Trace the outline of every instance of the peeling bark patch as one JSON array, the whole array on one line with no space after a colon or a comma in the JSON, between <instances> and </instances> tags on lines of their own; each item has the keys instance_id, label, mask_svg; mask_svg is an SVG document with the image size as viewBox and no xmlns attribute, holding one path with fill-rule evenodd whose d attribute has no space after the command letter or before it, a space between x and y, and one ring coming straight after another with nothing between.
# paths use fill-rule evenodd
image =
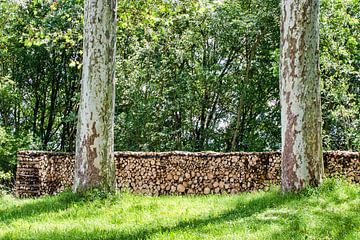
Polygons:
<instances>
[{"instance_id":1,"label":"peeling bark patch","mask_svg":"<svg viewBox=\"0 0 360 240\"><path fill-rule=\"evenodd\" d=\"M92 128L92 134L88 135L86 139L84 139L83 146L86 150L87 160L87 176L88 180L89 179L88 183L92 185L98 183L100 180L100 169L97 168L95 164L96 159L98 156L97 152L97 148L94 146L95 140L96 138L100 136L97 132L96 127L96 122L93 122Z\"/></svg>"}]
</instances>

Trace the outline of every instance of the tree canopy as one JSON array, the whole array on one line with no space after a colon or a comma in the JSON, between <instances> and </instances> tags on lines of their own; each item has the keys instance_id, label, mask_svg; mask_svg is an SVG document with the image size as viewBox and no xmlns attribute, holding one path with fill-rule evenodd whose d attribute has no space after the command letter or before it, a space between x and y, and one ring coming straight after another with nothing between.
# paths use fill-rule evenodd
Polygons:
<instances>
[{"instance_id":1,"label":"tree canopy","mask_svg":"<svg viewBox=\"0 0 360 240\"><path fill-rule=\"evenodd\" d=\"M118 12L116 92L118 92L115 105L115 150L155 151L178 150L201 151L205 150L222 151L267 151L280 149L280 115L278 81L279 37L280 8L278 0L247 0L201 1L130 0L119 1ZM76 117L80 95L80 84L82 65L83 2L79 0L28 0L24 1L0 1L0 170L14 170L15 152L20 148L66 151L75 151ZM323 144L325 150L360 150L360 55L360 0L322 0L321 4L320 29L321 90L323 115Z\"/></svg>"}]
</instances>

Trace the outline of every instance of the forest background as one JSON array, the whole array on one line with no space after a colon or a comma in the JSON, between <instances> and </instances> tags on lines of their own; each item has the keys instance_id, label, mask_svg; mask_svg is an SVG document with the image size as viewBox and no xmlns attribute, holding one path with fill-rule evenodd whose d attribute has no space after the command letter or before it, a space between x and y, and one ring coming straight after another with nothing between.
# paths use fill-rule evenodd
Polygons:
<instances>
[{"instance_id":1,"label":"forest background","mask_svg":"<svg viewBox=\"0 0 360 240\"><path fill-rule=\"evenodd\" d=\"M115 135L115 151L169 151L173 150L196 151L278 151L281 145L280 126L279 81L278 72L279 59L280 17L279 0L184 0L180 1L160 0L126 0L118 3ZM74 151L81 76L83 24L83 2L79 0L42 0L14 1L0 0L0 182L12 178L16 165L16 150L23 149L62 151ZM360 151L360 0L321 0L320 23L321 89L323 120L323 150L345 150Z\"/></svg>"}]
</instances>

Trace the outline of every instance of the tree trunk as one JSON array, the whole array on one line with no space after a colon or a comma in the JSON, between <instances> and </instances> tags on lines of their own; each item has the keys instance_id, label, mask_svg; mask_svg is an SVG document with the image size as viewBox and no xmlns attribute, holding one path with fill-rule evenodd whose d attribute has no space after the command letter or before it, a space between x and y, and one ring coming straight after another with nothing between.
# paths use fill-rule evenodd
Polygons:
<instances>
[{"instance_id":1,"label":"tree trunk","mask_svg":"<svg viewBox=\"0 0 360 240\"><path fill-rule=\"evenodd\" d=\"M85 0L84 13L84 40L83 67L79 113L76 141L76 154L75 177L73 189L75 192L87 188L99 187L107 191L112 190L115 185L115 179L113 149L113 128L114 116L115 84L114 80L115 76L116 14L116 0L101 1L95 0Z\"/></svg>"},{"instance_id":2,"label":"tree trunk","mask_svg":"<svg viewBox=\"0 0 360 240\"><path fill-rule=\"evenodd\" d=\"M240 96L239 104L237 112L236 122L236 126L234 132L231 144L231 151L234 152L238 150L238 137L240 133L241 124L242 120L241 118L242 118L244 103L244 95L245 91L243 89L242 92ZM244 89L244 86L243 87Z\"/></svg>"},{"instance_id":3,"label":"tree trunk","mask_svg":"<svg viewBox=\"0 0 360 240\"><path fill-rule=\"evenodd\" d=\"M283 191L298 191L309 185L315 186L322 182L323 170L321 128L321 113L320 98L319 75L319 0L282 0L281 44L280 75L281 112L282 138L282 187Z\"/></svg>"}]
</instances>

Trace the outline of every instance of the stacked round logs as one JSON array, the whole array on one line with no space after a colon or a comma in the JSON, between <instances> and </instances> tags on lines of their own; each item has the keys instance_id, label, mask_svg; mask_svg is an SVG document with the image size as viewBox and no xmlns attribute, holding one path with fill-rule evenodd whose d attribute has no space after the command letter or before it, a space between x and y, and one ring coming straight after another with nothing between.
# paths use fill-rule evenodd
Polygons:
<instances>
[{"instance_id":1,"label":"stacked round logs","mask_svg":"<svg viewBox=\"0 0 360 240\"><path fill-rule=\"evenodd\" d=\"M29 196L40 196L40 185L39 168L40 166L38 158L34 157L32 153L28 152L22 152L17 155L18 164L17 165L15 191L18 196L26 197Z\"/></svg>"},{"instance_id":2,"label":"stacked round logs","mask_svg":"<svg viewBox=\"0 0 360 240\"><path fill-rule=\"evenodd\" d=\"M281 154L277 152L255 153L224 153L204 152L200 153L180 152L165 152L161 153L149 152L115 152L115 158L117 187L135 192L157 195L162 194L189 194L234 193L262 189L267 189L270 184L280 184L280 166ZM38 196L46 194L54 194L72 186L73 181L74 163L74 153L62 153L31 151L20 151L18 155L18 162L16 186L16 192L18 196ZM354 182L360 183L360 154L356 152L324 152L325 175L330 176L342 175Z\"/></svg>"},{"instance_id":3,"label":"stacked round logs","mask_svg":"<svg viewBox=\"0 0 360 240\"><path fill-rule=\"evenodd\" d=\"M18 162L16 178L16 194L19 196L37 196L49 194L54 194L62 191L66 188L71 187L73 182L74 160L74 155L70 153L62 153L39 151L20 151L17 157Z\"/></svg>"},{"instance_id":4,"label":"stacked round logs","mask_svg":"<svg viewBox=\"0 0 360 240\"><path fill-rule=\"evenodd\" d=\"M196 153L178 152L156 153L145 153L124 152L120 153L116 153L117 184L119 188L128 188L132 191L153 194L173 194L171 193L184 194L235 193L243 191L254 190L266 188L272 183L278 183L279 179L279 174L280 154L276 153L216 153L210 152Z\"/></svg>"},{"instance_id":5,"label":"stacked round logs","mask_svg":"<svg viewBox=\"0 0 360 240\"><path fill-rule=\"evenodd\" d=\"M61 153L57 153L55 154L48 154L44 155L42 161L40 162L42 170L40 173L41 183L40 188L43 193L41 194L50 194L57 193L62 191L66 188L70 188L72 186L74 178L73 172L74 172L75 159L73 154Z\"/></svg>"},{"instance_id":6,"label":"stacked round logs","mask_svg":"<svg viewBox=\"0 0 360 240\"><path fill-rule=\"evenodd\" d=\"M325 175L330 177L337 176L345 176L349 180L356 183L360 183L360 153L358 152L333 151L329 152L324 152L324 159Z\"/></svg>"}]
</instances>

